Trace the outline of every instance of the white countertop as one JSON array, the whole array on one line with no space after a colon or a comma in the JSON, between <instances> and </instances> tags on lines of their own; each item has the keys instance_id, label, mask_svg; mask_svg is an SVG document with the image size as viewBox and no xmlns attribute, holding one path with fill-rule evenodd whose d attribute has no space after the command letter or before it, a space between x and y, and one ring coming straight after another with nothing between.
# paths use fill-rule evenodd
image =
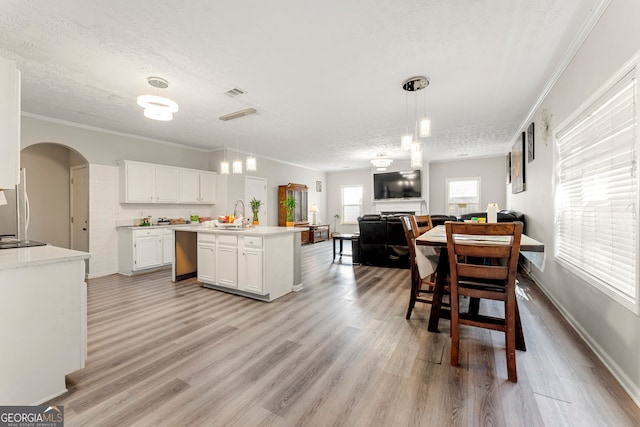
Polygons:
<instances>
[{"instance_id":1,"label":"white countertop","mask_svg":"<svg viewBox=\"0 0 640 427\"><path fill-rule=\"evenodd\" d=\"M0 250L0 270L5 270L61 262L83 259L87 259L91 257L90 253L73 250L48 245L42 246Z\"/></svg>"},{"instance_id":2,"label":"white countertop","mask_svg":"<svg viewBox=\"0 0 640 427\"><path fill-rule=\"evenodd\" d=\"M118 226L115 228L122 229L120 228L133 229L152 229L159 228L163 229L167 228L169 229L187 227L197 226L199 225L191 224L155 224L157 225L145 226L134 226L132 225Z\"/></svg>"},{"instance_id":3,"label":"white countertop","mask_svg":"<svg viewBox=\"0 0 640 427\"><path fill-rule=\"evenodd\" d=\"M262 236L267 235L272 235L288 233L300 233L303 231L308 230L308 227L288 227L266 226L260 226L253 228L246 228L241 231L235 231L228 228L216 227L208 227L200 225L196 225L189 227L181 227L178 231L185 231L202 233L221 234L246 235Z\"/></svg>"}]
</instances>

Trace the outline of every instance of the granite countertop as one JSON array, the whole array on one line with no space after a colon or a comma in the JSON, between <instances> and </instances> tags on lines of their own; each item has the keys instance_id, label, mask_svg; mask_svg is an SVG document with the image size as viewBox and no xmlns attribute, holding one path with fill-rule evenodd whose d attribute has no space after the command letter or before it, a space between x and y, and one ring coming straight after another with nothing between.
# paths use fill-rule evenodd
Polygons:
<instances>
[{"instance_id":1,"label":"granite countertop","mask_svg":"<svg viewBox=\"0 0 640 427\"><path fill-rule=\"evenodd\" d=\"M87 259L91 257L90 253L67 249L49 245L43 246L9 249L0 250L0 270L5 270L62 262L83 259Z\"/></svg>"}]
</instances>

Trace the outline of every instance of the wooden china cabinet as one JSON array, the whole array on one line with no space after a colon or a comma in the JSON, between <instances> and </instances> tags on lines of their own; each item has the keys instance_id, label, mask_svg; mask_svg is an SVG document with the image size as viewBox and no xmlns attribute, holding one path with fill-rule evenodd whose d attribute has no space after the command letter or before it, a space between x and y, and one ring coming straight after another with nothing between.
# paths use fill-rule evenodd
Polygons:
<instances>
[{"instance_id":1,"label":"wooden china cabinet","mask_svg":"<svg viewBox=\"0 0 640 427\"><path fill-rule=\"evenodd\" d=\"M301 184L296 184L290 183L286 185L280 185L278 188L278 226L286 226L286 211L282 203L288 196L293 196L296 202L295 208L293 212L294 226L301 227L308 227L308 199L307 195L308 191L308 186ZM302 244L309 243L309 231L303 231L301 235Z\"/></svg>"}]
</instances>

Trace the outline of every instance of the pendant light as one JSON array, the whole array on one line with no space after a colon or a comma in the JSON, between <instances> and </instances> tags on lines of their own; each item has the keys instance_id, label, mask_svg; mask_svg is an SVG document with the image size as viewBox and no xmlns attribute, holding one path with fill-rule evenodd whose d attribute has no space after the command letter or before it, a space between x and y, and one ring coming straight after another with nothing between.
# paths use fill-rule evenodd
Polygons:
<instances>
[{"instance_id":1,"label":"pendant light","mask_svg":"<svg viewBox=\"0 0 640 427\"><path fill-rule=\"evenodd\" d=\"M423 119L419 122L419 136L423 138L430 137L431 135L431 119L427 116L426 109L426 90L424 90L424 105L423 103L424 111L424 115ZM427 83L428 86L428 80Z\"/></svg>"},{"instance_id":2,"label":"pendant light","mask_svg":"<svg viewBox=\"0 0 640 427\"><path fill-rule=\"evenodd\" d=\"M250 154L246 159L246 170L247 172L252 171L256 171L257 169L257 162L255 157L254 157L252 153L253 141L253 120L251 116L250 121Z\"/></svg>"},{"instance_id":3,"label":"pendant light","mask_svg":"<svg viewBox=\"0 0 640 427\"><path fill-rule=\"evenodd\" d=\"M232 170L233 174L242 174L242 161L239 160L238 140L236 138L236 160L234 160L232 166Z\"/></svg>"},{"instance_id":4,"label":"pendant light","mask_svg":"<svg viewBox=\"0 0 640 427\"><path fill-rule=\"evenodd\" d=\"M405 110L406 128L405 133L401 137L401 149L404 151L409 151L413 138L412 134L409 133L409 127L408 122L409 124L408 111L408 91L405 90Z\"/></svg>"},{"instance_id":5,"label":"pendant light","mask_svg":"<svg viewBox=\"0 0 640 427\"><path fill-rule=\"evenodd\" d=\"M410 152L411 164L412 167L422 167L423 162L422 157L422 144L419 139L431 136L431 120L426 114L426 88L429 84L428 78L420 76L416 76L406 80L402 87L405 92L405 115L407 123L406 127L407 131L401 138L401 150ZM414 118L413 133L409 134L408 117L408 92L414 92ZM423 90L424 98L424 118L418 121L418 105L417 92Z\"/></svg>"},{"instance_id":6,"label":"pendant light","mask_svg":"<svg viewBox=\"0 0 640 427\"><path fill-rule=\"evenodd\" d=\"M229 162L227 161L226 150L226 145L225 143L224 149L223 160L220 165L220 174L223 175L229 175L230 171L229 166Z\"/></svg>"}]
</instances>

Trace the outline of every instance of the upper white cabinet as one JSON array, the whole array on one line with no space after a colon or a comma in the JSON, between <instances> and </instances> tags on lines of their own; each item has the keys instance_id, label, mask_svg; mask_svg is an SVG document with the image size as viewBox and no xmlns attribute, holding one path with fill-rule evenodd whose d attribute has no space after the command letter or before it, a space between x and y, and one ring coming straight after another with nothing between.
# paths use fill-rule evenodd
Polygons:
<instances>
[{"instance_id":1,"label":"upper white cabinet","mask_svg":"<svg viewBox=\"0 0 640 427\"><path fill-rule=\"evenodd\" d=\"M154 195L156 203L177 203L178 168L166 166L155 166L155 180Z\"/></svg>"},{"instance_id":2,"label":"upper white cabinet","mask_svg":"<svg viewBox=\"0 0 640 427\"><path fill-rule=\"evenodd\" d=\"M178 172L178 203L199 203L199 171L188 169L180 169Z\"/></svg>"},{"instance_id":3,"label":"upper white cabinet","mask_svg":"<svg viewBox=\"0 0 640 427\"><path fill-rule=\"evenodd\" d=\"M0 58L0 189L13 189L19 182L20 154L20 73L16 68L15 62Z\"/></svg>"},{"instance_id":4,"label":"upper white cabinet","mask_svg":"<svg viewBox=\"0 0 640 427\"><path fill-rule=\"evenodd\" d=\"M211 172L131 161L123 161L121 165L121 203L150 203L215 204L216 174Z\"/></svg>"},{"instance_id":5,"label":"upper white cabinet","mask_svg":"<svg viewBox=\"0 0 640 427\"><path fill-rule=\"evenodd\" d=\"M216 173L211 172L201 171L199 174L199 194L200 198L198 202L206 204L216 204Z\"/></svg>"}]
</instances>

